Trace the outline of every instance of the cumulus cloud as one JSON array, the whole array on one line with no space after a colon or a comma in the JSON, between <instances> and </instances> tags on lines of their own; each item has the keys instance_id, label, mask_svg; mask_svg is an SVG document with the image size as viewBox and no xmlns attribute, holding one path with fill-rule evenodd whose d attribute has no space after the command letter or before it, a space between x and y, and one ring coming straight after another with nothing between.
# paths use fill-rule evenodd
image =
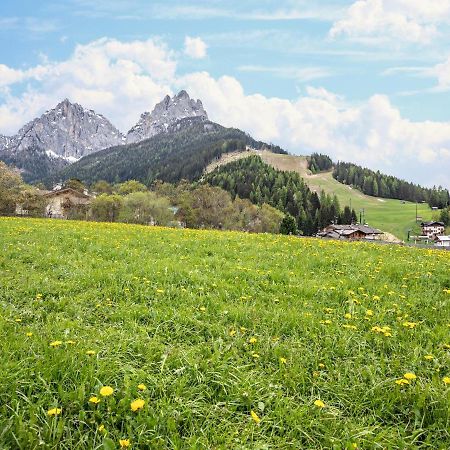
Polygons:
<instances>
[{"instance_id":1,"label":"cumulus cloud","mask_svg":"<svg viewBox=\"0 0 450 450\"><path fill-rule=\"evenodd\" d=\"M184 53L189 57L195 59L202 59L206 57L207 53L207 46L205 42L199 37L194 37L186 36L184 43Z\"/></svg>"},{"instance_id":2,"label":"cumulus cloud","mask_svg":"<svg viewBox=\"0 0 450 450\"><path fill-rule=\"evenodd\" d=\"M358 0L351 5L343 18L335 22L330 31L330 37L345 35L353 38L366 39L370 37L383 41L387 38L392 38L407 42L426 44L439 34L438 24L450 23L450 0Z\"/></svg>"},{"instance_id":3,"label":"cumulus cloud","mask_svg":"<svg viewBox=\"0 0 450 450\"><path fill-rule=\"evenodd\" d=\"M167 94L172 94L184 87L192 97L201 99L211 119L226 126L240 127L258 139L275 143L294 153L302 154L317 151L328 154L336 159L351 161L425 184L442 183L450 188L450 122L413 122L404 118L386 96L375 95L359 105L350 104L343 98L321 87L307 87L305 94L294 100L266 96L259 94L247 95L239 81L232 76L212 77L207 71L178 75L175 54L159 40L124 42L112 39L101 39L85 45L78 45L68 60L56 62L48 61L22 71L0 64L0 78L3 84L0 88L0 133L13 134L25 123L50 108L66 97L104 115L124 132L136 123L141 112L149 110Z\"/></svg>"}]
</instances>

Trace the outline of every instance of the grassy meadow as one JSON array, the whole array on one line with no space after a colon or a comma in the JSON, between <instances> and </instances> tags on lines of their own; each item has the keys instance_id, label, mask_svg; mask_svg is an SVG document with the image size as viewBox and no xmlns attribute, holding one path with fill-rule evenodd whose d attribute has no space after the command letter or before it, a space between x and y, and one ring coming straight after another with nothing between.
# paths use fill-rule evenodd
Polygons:
<instances>
[{"instance_id":1,"label":"grassy meadow","mask_svg":"<svg viewBox=\"0 0 450 450\"><path fill-rule=\"evenodd\" d=\"M113 224L30 219L0 218L0 449L11 449L332 449L450 449L450 252L381 245L226 232L181 230Z\"/></svg>"}]
</instances>

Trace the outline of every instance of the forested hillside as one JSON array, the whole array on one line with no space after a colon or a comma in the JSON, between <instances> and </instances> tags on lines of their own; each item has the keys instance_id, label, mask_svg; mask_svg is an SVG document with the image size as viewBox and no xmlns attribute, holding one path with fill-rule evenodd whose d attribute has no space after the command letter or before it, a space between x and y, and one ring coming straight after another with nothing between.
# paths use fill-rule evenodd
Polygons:
<instances>
[{"instance_id":1,"label":"forested hillside","mask_svg":"<svg viewBox=\"0 0 450 450\"><path fill-rule=\"evenodd\" d=\"M339 202L336 196L332 197L324 193L319 196L310 190L303 180L297 173L278 170L263 162L259 156L249 156L248 158L244 158L219 167L209 174L205 176L204 181L214 186L218 186L227 191L234 197L246 198L259 205L266 203L294 217L298 228L304 235L311 235L332 222L350 223L356 216L353 211L353 218L349 208L345 208L345 213L341 213Z\"/></svg>"},{"instance_id":2,"label":"forested hillside","mask_svg":"<svg viewBox=\"0 0 450 450\"><path fill-rule=\"evenodd\" d=\"M450 196L448 190L441 188L425 188L415 184L387 175L350 163L342 162L338 162L335 166L333 173L333 177L339 182L356 187L361 190L364 194L377 197L397 199L414 202L425 202L429 203L431 207L445 208L450 202Z\"/></svg>"},{"instance_id":3,"label":"forested hillside","mask_svg":"<svg viewBox=\"0 0 450 450\"><path fill-rule=\"evenodd\" d=\"M209 163L224 153L239 150L243 150L248 146L259 149L264 148L280 153L285 153L280 147L269 145L255 140L241 130L223 127L217 124L202 120L186 119L177 123L175 127L168 132L159 134L147 140L136 143L110 148L85 157L76 163L66 168L57 175L56 179L62 179L77 178L89 184L99 180L105 180L109 182L119 182L134 179L149 185L156 179L163 181L174 183L184 179L191 181L199 178Z\"/></svg>"}]
</instances>

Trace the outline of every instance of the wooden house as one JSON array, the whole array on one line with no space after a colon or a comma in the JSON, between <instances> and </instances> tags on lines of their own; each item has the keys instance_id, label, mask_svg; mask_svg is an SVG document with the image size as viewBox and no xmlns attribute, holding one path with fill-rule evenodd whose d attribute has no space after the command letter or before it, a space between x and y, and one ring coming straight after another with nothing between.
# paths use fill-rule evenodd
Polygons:
<instances>
[{"instance_id":1,"label":"wooden house","mask_svg":"<svg viewBox=\"0 0 450 450\"><path fill-rule=\"evenodd\" d=\"M336 225L332 224L327 227L320 232L316 236L321 237L334 239L357 240L377 240L381 239L383 232L377 229L370 227L366 225Z\"/></svg>"},{"instance_id":2,"label":"wooden house","mask_svg":"<svg viewBox=\"0 0 450 450\"><path fill-rule=\"evenodd\" d=\"M422 222L421 224L422 232L422 236L426 236L431 239L435 237L436 236L443 235L443 234L445 230L445 226L443 222L433 221L429 222Z\"/></svg>"},{"instance_id":3,"label":"wooden house","mask_svg":"<svg viewBox=\"0 0 450 450\"><path fill-rule=\"evenodd\" d=\"M53 218L67 218L71 208L90 204L91 196L70 188L66 188L64 189L56 190L46 193L44 196L47 202L45 210L45 216Z\"/></svg>"}]
</instances>

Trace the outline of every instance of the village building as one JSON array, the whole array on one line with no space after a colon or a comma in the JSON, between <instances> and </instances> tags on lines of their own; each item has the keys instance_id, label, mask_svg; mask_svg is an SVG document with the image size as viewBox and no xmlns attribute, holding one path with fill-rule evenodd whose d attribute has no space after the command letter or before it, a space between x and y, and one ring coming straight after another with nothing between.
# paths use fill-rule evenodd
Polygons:
<instances>
[{"instance_id":1,"label":"village building","mask_svg":"<svg viewBox=\"0 0 450 450\"><path fill-rule=\"evenodd\" d=\"M439 248L443 248L448 249L450 250L450 236L438 235L440 236L435 236L434 241L435 239L435 246Z\"/></svg>"},{"instance_id":2,"label":"village building","mask_svg":"<svg viewBox=\"0 0 450 450\"><path fill-rule=\"evenodd\" d=\"M319 237L334 239L357 240L380 240L383 234L383 232L377 229L370 227L366 225L336 225L332 224L325 228L320 232L316 235Z\"/></svg>"},{"instance_id":3,"label":"village building","mask_svg":"<svg viewBox=\"0 0 450 450\"><path fill-rule=\"evenodd\" d=\"M70 188L66 188L64 189L55 190L45 194L44 197L46 199L47 203L45 210L45 216L52 218L67 218L68 214L72 208L88 205L92 199L89 195Z\"/></svg>"},{"instance_id":4,"label":"village building","mask_svg":"<svg viewBox=\"0 0 450 450\"><path fill-rule=\"evenodd\" d=\"M443 235L443 234L445 230L445 226L443 222L433 221L429 222L422 222L421 224L422 232L422 236L425 236L431 239L435 237L436 236Z\"/></svg>"}]
</instances>

